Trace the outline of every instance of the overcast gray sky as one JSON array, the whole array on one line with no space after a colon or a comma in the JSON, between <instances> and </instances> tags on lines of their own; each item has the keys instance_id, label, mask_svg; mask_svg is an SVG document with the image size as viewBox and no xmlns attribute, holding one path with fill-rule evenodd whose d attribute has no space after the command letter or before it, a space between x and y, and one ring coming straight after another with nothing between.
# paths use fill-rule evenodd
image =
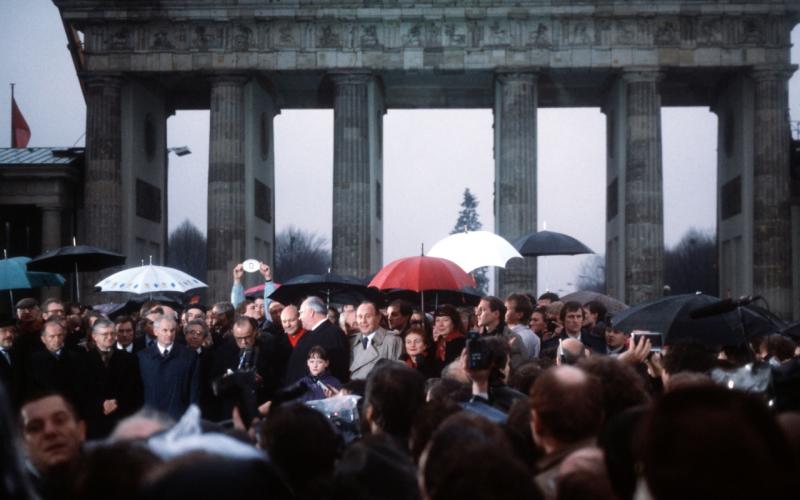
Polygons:
<instances>
[{"instance_id":1,"label":"overcast gray sky","mask_svg":"<svg viewBox=\"0 0 800 500\"><path fill-rule=\"evenodd\" d=\"M449 233L455 223L464 188L470 188L480 201L479 214L485 230L493 230L492 200L494 163L492 157L492 112L488 110L389 110L384 119L384 263L419 253L420 242L428 248ZM57 10L50 0L0 0L0 84L5 85L0 95L0 143L1 147L10 144L10 82L16 83L16 99L32 131L30 146L82 146L86 111ZM564 232L578 238L600 254L604 252L605 210L605 119L598 108L538 110L538 227ZM276 170L275 198L277 230L292 225L322 234L330 241L332 205L333 114L331 110L284 110L275 118ZM665 244L675 245L688 228L716 229L716 116L706 108L662 108L665 223ZM179 112L168 121L168 146L188 145L194 154L180 158L170 155L169 224L172 229L187 218L205 232L208 155L208 112ZM539 292L549 289L564 293L571 291L585 256L539 258ZM790 82L791 119L800 121L800 77L796 74ZM793 32L792 63L800 62L800 27ZM318 210L310 211L304 199L313 199Z\"/></svg>"}]
</instances>

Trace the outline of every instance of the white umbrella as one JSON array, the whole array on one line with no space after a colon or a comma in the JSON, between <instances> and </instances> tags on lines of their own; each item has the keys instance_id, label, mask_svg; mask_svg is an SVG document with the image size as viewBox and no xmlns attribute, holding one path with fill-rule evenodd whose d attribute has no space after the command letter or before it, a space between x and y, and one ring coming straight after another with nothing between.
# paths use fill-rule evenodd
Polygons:
<instances>
[{"instance_id":1,"label":"white umbrella","mask_svg":"<svg viewBox=\"0 0 800 500\"><path fill-rule=\"evenodd\" d=\"M198 288L207 288L206 284L184 272L173 268L150 264L128 269L112 274L95 285L103 292L124 292L136 294L144 294L162 292L184 292Z\"/></svg>"},{"instance_id":2,"label":"white umbrella","mask_svg":"<svg viewBox=\"0 0 800 500\"><path fill-rule=\"evenodd\" d=\"M504 267L511 258L522 258L521 254L504 238L493 233L485 231L470 231L466 232L453 234L437 242L427 254L428 256L449 259L467 272L471 272L475 269L486 266Z\"/></svg>"}]
</instances>

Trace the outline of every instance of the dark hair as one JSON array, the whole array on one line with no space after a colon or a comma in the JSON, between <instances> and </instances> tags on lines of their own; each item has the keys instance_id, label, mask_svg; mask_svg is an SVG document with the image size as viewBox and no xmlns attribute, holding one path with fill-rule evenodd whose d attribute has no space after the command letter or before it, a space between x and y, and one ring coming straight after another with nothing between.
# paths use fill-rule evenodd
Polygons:
<instances>
[{"instance_id":1,"label":"dark hair","mask_svg":"<svg viewBox=\"0 0 800 500\"><path fill-rule=\"evenodd\" d=\"M560 299L559 295L553 292L545 292L538 297L537 301L540 300L549 300L552 302L556 302L560 300Z\"/></svg>"},{"instance_id":2,"label":"dark hair","mask_svg":"<svg viewBox=\"0 0 800 500\"><path fill-rule=\"evenodd\" d=\"M402 363L396 362L388 362L376 366L368 376L366 384L366 391L364 409L371 408L371 420L386 433L398 436L405 436L409 433L414 416L419 408L424 402L424 391L425 379L419 372Z\"/></svg>"},{"instance_id":3,"label":"dark hair","mask_svg":"<svg viewBox=\"0 0 800 500\"><path fill-rule=\"evenodd\" d=\"M410 303L404 300L399 299L392 301L389 305L389 307L396 307L399 311L402 316L409 317L411 316L413 311L412 306Z\"/></svg>"},{"instance_id":4,"label":"dark hair","mask_svg":"<svg viewBox=\"0 0 800 500\"><path fill-rule=\"evenodd\" d=\"M312 359L310 358L316 357L329 362L329 357L325 349L322 346L316 345L309 349L307 359Z\"/></svg>"},{"instance_id":5,"label":"dark hair","mask_svg":"<svg viewBox=\"0 0 800 500\"><path fill-rule=\"evenodd\" d=\"M797 347L797 344L788 338L778 334L774 334L766 336L762 342L762 349L765 349L770 357L774 357L778 362L783 362L794 357L794 353Z\"/></svg>"},{"instance_id":6,"label":"dark hair","mask_svg":"<svg viewBox=\"0 0 800 500\"><path fill-rule=\"evenodd\" d=\"M126 315L122 315L117 317L114 321L114 326L119 325L125 323L131 323L131 326L135 328L136 324L135 320L130 316Z\"/></svg>"},{"instance_id":7,"label":"dark hair","mask_svg":"<svg viewBox=\"0 0 800 500\"><path fill-rule=\"evenodd\" d=\"M584 303L584 307L588 309L592 314L596 314L599 322L605 320L607 314L607 310L605 306L601 302L594 300Z\"/></svg>"},{"instance_id":8,"label":"dark hair","mask_svg":"<svg viewBox=\"0 0 800 500\"><path fill-rule=\"evenodd\" d=\"M460 314L457 309L453 306L445 304L438 307L434 313L434 322L436 317L445 316L449 317L453 323L454 331L464 332L464 326L462 325L461 318Z\"/></svg>"},{"instance_id":9,"label":"dark hair","mask_svg":"<svg viewBox=\"0 0 800 500\"><path fill-rule=\"evenodd\" d=\"M321 413L302 404L287 404L271 410L261 429L261 443L267 451L273 463L283 472L289 483L296 491L308 493L323 480L332 476L339 443L337 436L329 420Z\"/></svg>"},{"instance_id":10,"label":"dark hair","mask_svg":"<svg viewBox=\"0 0 800 500\"><path fill-rule=\"evenodd\" d=\"M536 413L536 418L541 422L543 433L552 437L563 443L575 443L596 435L602 421L601 383L596 377L581 370L585 378L574 382L564 382L558 373L565 370L580 370L566 365L549 369L539 376L531 389L530 398L531 409Z\"/></svg>"},{"instance_id":11,"label":"dark hair","mask_svg":"<svg viewBox=\"0 0 800 500\"><path fill-rule=\"evenodd\" d=\"M247 310L247 306L254 303L254 301L249 299L245 299L235 307L235 315L238 316L243 316Z\"/></svg>"},{"instance_id":12,"label":"dark hair","mask_svg":"<svg viewBox=\"0 0 800 500\"><path fill-rule=\"evenodd\" d=\"M578 361L578 367L595 376L600 380L604 415L606 422L628 408L649 402L649 398L643 377L632 367L616 358L605 356L591 356Z\"/></svg>"},{"instance_id":13,"label":"dark hair","mask_svg":"<svg viewBox=\"0 0 800 500\"><path fill-rule=\"evenodd\" d=\"M539 313L540 314L545 318L547 317L547 306L538 306L533 309L531 316L535 313Z\"/></svg>"},{"instance_id":14,"label":"dark hair","mask_svg":"<svg viewBox=\"0 0 800 500\"><path fill-rule=\"evenodd\" d=\"M218 302L213 305L211 309L216 309L220 311L229 321L233 320L235 311L233 306L230 302L222 301L223 302Z\"/></svg>"},{"instance_id":15,"label":"dark hair","mask_svg":"<svg viewBox=\"0 0 800 500\"><path fill-rule=\"evenodd\" d=\"M245 316L241 316L235 321L234 326L238 326L239 328L243 328L247 326L251 328L254 333L258 333L258 325L257 321L253 318Z\"/></svg>"},{"instance_id":16,"label":"dark hair","mask_svg":"<svg viewBox=\"0 0 800 500\"><path fill-rule=\"evenodd\" d=\"M62 319L55 317L51 317L43 323L41 331L41 336L44 336L47 327L51 325L56 325L61 328L62 332L63 330L66 334L66 328L64 324Z\"/></svg>"},{"instance_id":17,"label":"dark hair","mask_svg":"<svg viewBox=\"0 0 800 500\"><path fill-rule=\"evenodd\" d=\"M522 313L521 323L522 322L526 324L530 321L533 310L533 305L527 294L517 293L512 293L506 298L506 302L514 301L516 311Z\"/></svg>"},{"instance_id":18,"label":"dark hair","mask_svg":"<svg viewBox=\"0 0 800 500\"><path fill-rule=\"evenodd\" d=\"M192 326L201 326L203 330L204 336L208 336L209 335L209 331L207 323L204 320L200 319L195 319L186 323L185 327L184 328L185 330Z\"/></svg>"},{"instance_id":19,"label":"dark hair","mask_svg":"<svg viewBox=\"0 0 800 500\"><path fill-rule=\"evenodd\" d=\"M461 402L469 400L471 396L471 387L467 384L462 383L456 380L448 378L438 378L434 379L429 379L426 383L426 394L428 392L430 401L438 400L441 401L447 400L455 402Z\"/></svg>"},{"instance_id":20,"label":"dark hair","mask_svg":"<svg viewBox=\"0 0 800 500\"><path fill-rule=\"evenodd\" d=\"M715 365L715 353L704 345L693 341L682 341L670 345L665 354L663 360L663 367L667 374L672 375L685 371L708 373Z\"/></svg>"},{"instance_id":21,"label":"dark hair","mask_svg":"<svg viewBox=\"0 0 800 500\"><path fill-rule=\"evenodd\" d=\"M492 312L499 312L499 318L501 323L505 322L505 318L506 308L504 302L495 296L488 295L481 298L481 301L484 301L488 303L489 307Z\"/></svg>"},{"instance_id":22,"label":"dark hair","mask_svg":"<svg viewBox=\"0 0 800 500\"><path fill-rule=\"evenodd\" d=\"M567 313L570 312L580 311L583 316L583 312L582 303L575 301L569 301L564 304L560 310L559 317L562 323L564 322Z\"/></svg>"},{"instance_id":23,"label":"dark hair","mask_svg":"<svg viewBox=\"0 0 800 500\"><path fill-rule=\"evenodd\" d=\"M162 461L145 446L138 442L118 441L119 442L104 443L88 448L84 454L84 459L76 475L75 482L75 498L90 499L98 499L111 498L124 500L128 499L132 500L140 498L138 493L146 478Z\"/></svg>"},{"instance_id":24,"label":"dark hair","mask_svg":"<svg viewBox=\"0 0 800 500\"><path fill-rule=\"evenodd\" d=\"M691 498L759 498L782 499L795 498L797 485L796 465L782 431L762 400L752 395L715 385L685 387L667 392L645 417L639 435L638 455L643 467L643 474L654 499L665 500Z\"/></svg>"},{"instance_id":25,"label":"dark hair","mask_svg":"<svg viewBox=\"0 0 800 500\"><path fill-rule=\"evenodd\" d=\"M508 385L524 394L529 394L532 386L536 379L544 370L540 364L539 359L535 359L526 362L516 368L509 378Z\"/></svg>"},{"instance_id":26,"label":"dark hair","mask_svg":"<svg viewBox=\"0 0 800 500\"><path fill-rule=\"evenodd\" d=\"M428 443L432 435L445 419L452 415L462 411L461 406L454 401L447 399L440 400L432 400L423 404L414 419L410 435L410 449L415 462L418 462L421 454Z\"/></svg>"}]
</instances>

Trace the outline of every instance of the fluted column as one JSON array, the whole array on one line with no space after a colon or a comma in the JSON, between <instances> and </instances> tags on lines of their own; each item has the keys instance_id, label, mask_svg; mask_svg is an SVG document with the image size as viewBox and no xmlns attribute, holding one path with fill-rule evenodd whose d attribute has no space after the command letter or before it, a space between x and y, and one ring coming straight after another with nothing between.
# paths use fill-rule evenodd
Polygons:
<instances>
[{"instance_id":1,"label":"fluted column","mask_svg":"<svg viewBox=\"0 0 800 500\"><path fill-rule=\"evenodd\" d=\"M496 79L494 117L495 123L495 232L511 241L523 235L537 230L537 109L538 105L537 74L530 72L500 73ZM535 256L522 259L511 259L504 270L498 270L497 294L501 299L513 292L537 292L537 269Z\"/></svg>"},{"instance_id":2,"label":"fluted column","mask_svg":"<svg viewBox=\"0 0 800 500\"><path fill-rule=\"evenodd\" d=\"M60 247L62 242L62 208L55 206L46 206L41 208L42 218L41 245L43 252L56 249ZM42 297L61 297L61 287L54 286L52 287L44 287L41 291ZM68 272L63 274L68 277Z\"/></svg>"},{"instance_id":3,"label":"fluted column","mask_svg":"<svg viewBox=\"0 0 800 500\"><path fill-rule=\"evenodd\" d=\"M84 185L84 212L82 233L84 237L82 243L106 249L114 252L123 253L123 182L121 168L122 154L121 111L121 91L123 80L115 76L93 76L85 80L87 110ZM88 304L98 298L93 291L94 285L101 278L99 273L94 272L81 274L81 299Z\"/></svg>"},{"instance_id":4,"label":"fluted column","mask_svg":"<svg viewBox=\"0 0 800 500\"><path fill-rule=\"evenodd\" d=\"M330 75L334 85L334 138L333 193L332 262L333 270L341 274L365 277L377 269L371 269L371 249L380 234L376 234L372 223L376 210L372 183L374 175L370 159L370 110L369 87L373 77L369 73L349 72Z\"/></svg>"},{"instance_id":5,"label":"fluted column","mask_svg":"<svg viewBox=\"0 0 800 500\"><path fill-rule=\"evenodd\" d=\"M231 272L236 263L244 259L246 223L245 214L244 109L244 86L247 78L239 76L219 76L211 80L210 134L208 188L208 242L207 249L209 301L226 300L231 284Z\"/></svg>"},{"instance_id":6,"label":"fluted column","mask_svg":"<svg viewBox=\"0 0 800 500\"><path fill-rule=\"evenodd\" d=\"M762 296L768 301L771 311L786 319L792 316L792 280L789 154L790 131L789 126L787 81L793 72L793 68L778 67L774 68L756 68L752 74L754 84L754 136L753 143L754 153L753 176L753 293Z\"/></svg>"},{"instance_id":7,"label":"fluted column","mask_svg":"<svg viewBox=\"0 0 800 500\"><path fill-rule=\"evenodd\" d=\"M86 96L87 108L84 191L85 227L86 243L116 252L122 252L122 188L121 165L121 79L116 77L93 77L86 80Z\"/></svg>"},{"instance_id":8,"label":"fluted column","mask_svg":"<svg viewBox=\"0 0 800 500\"><path fill-rule=\"evenodd\" d=\"M663 194L659 83L660 73L653 71L630 71L623 75L626 102L625 211L625 299L630 305L661 296L663 286Z\"/></svg>"}]
</instances>

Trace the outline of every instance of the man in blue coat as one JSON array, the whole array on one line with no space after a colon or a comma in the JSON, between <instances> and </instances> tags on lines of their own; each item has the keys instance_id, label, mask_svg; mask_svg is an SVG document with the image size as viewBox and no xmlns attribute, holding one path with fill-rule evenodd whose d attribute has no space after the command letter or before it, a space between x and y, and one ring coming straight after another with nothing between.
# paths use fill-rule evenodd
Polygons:
<instances>
[{"instance_id":1,"label":"man in blue coat","mask_svg":"<svg viewBox=\"0 0 800 500\"><path fill-rule=\"evenodd\" d=\"M161 316L155 320L154 327L156 342L138 353L140 371L144 393L144 403L146 407L161 411L176 419L180 418L190 404L197 403L199 382L197 354L183 345L174 343L177 329L176 321L168 316Z\"/></svg>"}]
</instances>

